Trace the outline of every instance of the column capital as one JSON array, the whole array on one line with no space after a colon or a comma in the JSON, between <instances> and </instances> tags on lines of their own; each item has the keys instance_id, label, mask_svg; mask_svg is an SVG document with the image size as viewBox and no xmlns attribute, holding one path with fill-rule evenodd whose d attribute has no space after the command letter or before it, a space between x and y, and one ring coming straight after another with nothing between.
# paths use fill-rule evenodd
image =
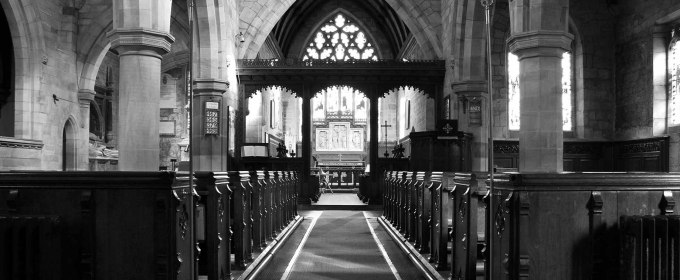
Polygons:
<instances>
[{"instance_id":1,"label":"column capital","mask_svg":"<svg viewBox=\"0 0 680 280\"><path fill-rule=\"evenodd\" d=\"M465 81L456 81L451 83L451 88L455 94L479 93L483 93L486 94L488 89L486 80L469 80Z\"/></svg>"},{"instance_id":2,"label":"column capital","mask_svg":"<svg viewBox=\"0 0 680 280\"><path fill-rule=\"evenodd\" d=\"M111 48L117 50L122 56L130 52L136 53L153 51L149 55L160 56L170 52L171 44L176 40L173 36L167 32L143 28L124 28L111 30L106 34L111 43Z\"/></svg>"},{"instance_id":3,"label":"column capital","mask_svg":"<svg viewBox=\"0 0 680 280\"><path fill-rule=\"evenodd\" d=\"M229 87L229 82L225 80L222 80L210 78L195 78L193 82L193 90L196 95L194 96L213 95L220 95L225 92Z\"/></svg>"},{"instance_id":4,"label":"column capital","mask_svg":"<svg viewBox=\"0 0 680 280\"><path fill-rule=\"evenodd\" d=\"M573 35L565 31L541 30L531 31L513 34L507 41L509 51L519 56L520 60L527 57L542 56L553 56L561 58L563 53L566 51L571 51L571 43L573 39Z\"/></svg>"},{"instance_id":5,"label":"column capital","mask_svg":"<svg viewBox=\"0 0 680 280\"><path fill-rule=\"evenodd\" d=\"M94 90L88 89L80 89L78 92L78 98L80 102L87 102L94 101L94 97L96 93Z\"/></svg>"}]
</instances>

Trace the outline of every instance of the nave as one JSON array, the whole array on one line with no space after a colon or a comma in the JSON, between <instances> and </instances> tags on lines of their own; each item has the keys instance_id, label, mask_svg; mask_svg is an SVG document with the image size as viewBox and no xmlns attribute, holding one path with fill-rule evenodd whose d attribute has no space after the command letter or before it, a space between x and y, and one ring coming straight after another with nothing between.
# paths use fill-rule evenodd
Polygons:
<instances>
[{"instance_id":1,"label":"nave","mask_svg":"<svg viewBox=\"0 0 680 280\"><path fill-rule=\"evenodd\" d=\"M426 279L403 251L398 246L376 219L383 213L379 211L327 210L325 211L301 211L300 215L305 218L295 231L271 259L254 279Z\"/></svg>"}]
</instances>

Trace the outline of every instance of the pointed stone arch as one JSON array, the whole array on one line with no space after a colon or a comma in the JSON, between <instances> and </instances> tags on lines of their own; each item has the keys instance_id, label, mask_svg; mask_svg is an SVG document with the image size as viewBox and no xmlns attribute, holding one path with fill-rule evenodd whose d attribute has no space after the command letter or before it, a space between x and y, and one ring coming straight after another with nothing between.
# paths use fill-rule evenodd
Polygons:
<instances>
[{"instance_id":1,"label":"pointed stone arch","mask_svg":"<svg viewBox=\"0 0 680 280\"><path fill-rule=\"evenodd\" d=\"M274 27L279 20L296 0L282 0L280 1L250 1L241 3L240 19L239 30L244 33L245 41L239 46L238 53L238 58L252 59L256 58L259 50Z\"/></svg>"},{"instance_id":2,"label":"pointed stone arch","mask_svg":"<svg viewBox=\"0 0 680 280\"><path fill-rule=\"evenodd\" d=\"M95 83L98 70L107 52L110 48L110 44L108 39L105 34L112 30L113 20L113 13L111 5L104 5L103 7L86 4L81 10L91 10L100 11L97 13L82 13L82 17L78 24L85 27L78 34L76 54L77 56L77 70L80 74L78 82L79 90L94 90Z\"/></svg>"},{"instance_id":3,"label":"pointed stone arch","mask_svg":"<svg viewBox=\"0 0 680 280\"><path fill-rule=\"evenodd\" d=\"M75 118L73 116L69 116L64 125L62 129L62 152L61 154L62 158L61 171L72 171L78 169L78 127L76 124Z\"/></svg>"},{"instance_id":4,"label":"pointed stone arch","mask_svg":"<svg viewBox=\"0 0 680 280\"><path fill-rule=\"evenodd\" d=\"M47 59L45 52L45 46L43 29L38 10L35 3L26 3L20 0L0 0L0 5L6 16L10 29L14 51L14 83L13 87L15 103L14 138L35 139L39 137L42 126L36 122L40 119L41 109L38 101L41 88L41 80L43 59Z\"/></svg>"},{"instance_id":5,"label":"pointed stone arch","mask_svg":"<svg viewBox=\"0 0 680 280\"><path fill-rule=\"evenodd\" d=\"M426 0L416 3L411 0L385 0L397 13L411 31L416 40L420 46L426 59L438 59L442 58L442 47L440 35L442 28L441 1L435 0Z\"/></svg>"}]
</instances>

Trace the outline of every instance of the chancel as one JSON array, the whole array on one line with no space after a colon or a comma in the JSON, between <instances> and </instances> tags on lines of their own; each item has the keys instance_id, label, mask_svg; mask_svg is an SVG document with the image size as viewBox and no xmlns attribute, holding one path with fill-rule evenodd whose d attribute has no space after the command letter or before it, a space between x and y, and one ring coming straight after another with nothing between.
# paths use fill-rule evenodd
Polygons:
<instances>
[{"instance_id":1,"label":"chancel","mask_svg":"<svg viewBox=\"0 0 680 280\"><path fill-rule=\"evenodd\" d=\"M0 0L0 181L0 279L675 279L680 273L680 216L675 209L680 187L680 1L607 0L328 0L269 1L265 0Z\"/></svg>"}]
</instances>

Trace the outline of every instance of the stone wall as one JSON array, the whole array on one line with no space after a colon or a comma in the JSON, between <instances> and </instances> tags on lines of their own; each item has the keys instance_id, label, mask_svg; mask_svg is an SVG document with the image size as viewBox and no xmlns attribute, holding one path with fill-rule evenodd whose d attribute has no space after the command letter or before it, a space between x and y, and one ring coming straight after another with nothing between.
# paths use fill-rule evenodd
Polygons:
<instances>
[{"instance_id":1,"label":"stone wall","mask_svg":"<svg viewBox=\"0 0 680 280\"><path fill-rule=\"evenodd\" d=\"M617 16L617 23L614 30L616 34L615 62L616 68L616 117L615 134L618 139L632 139L652 136L653 120L653 80L652 76L653 70L653 34L654 22L660 18L680 9L680 2L667 0L649 1L635 0L637 1L619 1L619 5L613 11Z\"/></svg>"},{"instance_id":2,"label":"stone wall","mask_svg":"<svg viewBox=\"0 0 680 280\"><path fill-rule=\"evenodd\" d=\"M41 59L43 64L33 66L35 73L41 80L32 80L28 77L15 87L23 89L29 83L34 90L27 96L22 96L16 100L22 110L18 122L30 122L30 125L21 125L31 131L25 131L19 128L19 138L29 137L43 144L41 149L23 148L22 144L12 147L0 147L0 170L33 169L62 170L62 141L64 128L69 118L74 124L75 133L79 134L84 128L78 100L78 93L74 37L77 31L73 7L60 5L64 1L52 0L25 3L26 15L12 15L7 17L15 19L33 15L42 29L42 38L35 34L30 34L34 37L22 37L15 22L10 22L13 40L26 40L27 45L43 46ZM77 169L87 169L87 157L86 140L79 139L75 150L68 153L78 155ZM19 55L23 50L17 50L15 45L15 55ZM2 12L10 13L14 11L8 8ZM10 38L5 38L2 42L10 42Z\"/></svg>"},{"instance_id":3,"label":"stone wall","mask_svg":"<svg viewBox=\"0 0 680 280\"><path fill-rule=\"evenodd\" d=\"M264 134L266 133L283 139L286 132L284 129L284 113L287 109L284 105L284 99L290 104L288 99L291 95L289 91L280 87L272 87L258 92L248 99L248 114L246 117L246 143L265 143ZM274 106L274 115L270 116L272 105Z\"/></svg>"},{"instance_id":4,"label":"stone wall","mask_svg":"<svg viewBox=\"0 0 680 280\"><path fill-rule=\"evenodd\" d=\"M618 36L614 28L614 22L613 7L608 7L605 1L573 0L570 3L570 14L574 29L570 27L570 31L575 37L572 50L575 60L573 64L575 75L573 82L572 91L576 98L575 106L576 114L575 122L577 138L604 140L614 140L615 106L616 98L614 82L614 70L616 66L614 49L614 39Z\"/></svg>"}]
</instances>

